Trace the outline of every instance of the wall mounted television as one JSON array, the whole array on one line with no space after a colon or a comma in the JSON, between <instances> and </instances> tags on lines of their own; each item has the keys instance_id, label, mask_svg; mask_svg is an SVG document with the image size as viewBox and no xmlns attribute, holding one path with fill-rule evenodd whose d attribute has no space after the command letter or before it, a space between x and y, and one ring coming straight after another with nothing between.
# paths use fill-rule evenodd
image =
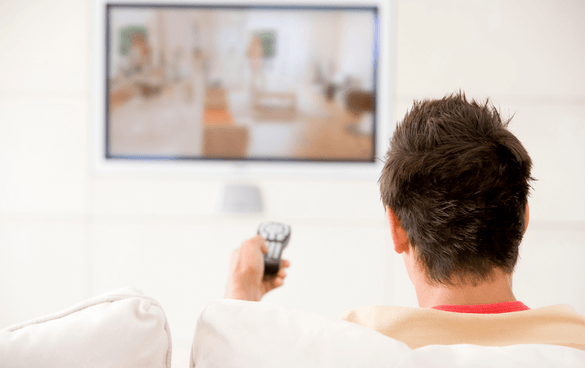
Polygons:
<instances>
[{"instance_id":1,"label":"wall mounted television","mask_svg":"<svg viewBox=\"0 0 585 368\"><path fill-rule=\"evenodd\" d=\"M259 3L235 2L225 3L189 1L175 2L116 2L96 0L94 41L94 99L96 164L99 171L147 171L277 173L379 173L388 142L389 120L388 70L389 54L389 6L382 1L351 3L342 1L302 2L272 0Z\"/></svg>"}]
</instances>

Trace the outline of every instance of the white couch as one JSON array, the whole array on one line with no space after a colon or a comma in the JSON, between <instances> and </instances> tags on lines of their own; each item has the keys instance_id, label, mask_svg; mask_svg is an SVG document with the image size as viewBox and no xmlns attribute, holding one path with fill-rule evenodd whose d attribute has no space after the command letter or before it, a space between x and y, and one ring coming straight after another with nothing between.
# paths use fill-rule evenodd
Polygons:
<instances>
[{"instance_id":1,"label":"white couch","mask_svg":"<svg viewBox=\"0 0 585 368\"><path fill-rule=\"evenodd\" d=\"M504 347L483 347L471 345L437 345L411 350L403 343L356 324L303 311L294 310L275 305L231 300L218 300L209 304L199 316L192 348L190 367L202 368L219 367L257 368L262 367L301 367L305 368L318 367L473 367L528 367L532 368L551 367L585 368L585 351L560 346L546 345L519 345Z\"/></svg>"},{"instance_id":2,"label":"white couch","mask_svg":"<svg viewBox=\"0 0 585 368\"><path fill-rule=\"evenodd\" d=\"M144 295L136 289L126 288L113 291L82 302L62 311L0 330L0 368L30 368L34 367L69 368L171 368L171 335L165 314L158 302Z\"/></svg>"},{"instance_id":3,"label":"white couch","mask_svg":"<svg viewBox=\"0 0 585 368\"><path fill-rule=\"evenodd\" d=\"M505 347L483 347L468 345L432 346L411 350L404 344L361 326L337 319L266 303L258 303L230 300L218 300L210 303L201 314L196 327L191 354L190 367L203 368L320 367L505 367L556 367L585 368L585 351L560 346L542 345L520 345ZM0 331L0 368L39 367L64 368L74 367L93 368L171 368L171 334L164 311L157 302L134 289L120 289L85 301L63 311L4 329Z\"/></svg>"}]
</instances>

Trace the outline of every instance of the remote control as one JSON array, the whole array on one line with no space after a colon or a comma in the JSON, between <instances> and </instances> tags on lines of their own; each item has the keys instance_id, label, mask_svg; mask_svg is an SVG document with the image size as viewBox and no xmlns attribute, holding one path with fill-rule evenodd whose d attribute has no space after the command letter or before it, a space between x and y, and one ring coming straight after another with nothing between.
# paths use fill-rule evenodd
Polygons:
<instances>
[{"instance_id":1,"label":"remote control","mask_svg":"<svg viewBox=\"0 0 585 368\"><path fill-rule=\"evenodd\" d=\"M264 275L274 275L279 271L282 252L287 245L289 240L291 231L290 226L282 223L274 222L263 222L259 225L258 234L265 239L268 250L268 253L264 255L265 270Z\"/></svg>"}]
</instances>

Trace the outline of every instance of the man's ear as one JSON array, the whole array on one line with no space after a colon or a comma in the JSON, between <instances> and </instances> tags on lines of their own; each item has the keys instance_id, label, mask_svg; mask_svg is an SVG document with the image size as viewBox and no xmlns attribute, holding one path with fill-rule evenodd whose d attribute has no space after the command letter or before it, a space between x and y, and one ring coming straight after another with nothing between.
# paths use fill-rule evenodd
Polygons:
<instances>
[{"instance_id":1,"label":"man's ear","mask_svg":"<svg viewBox=\"0 0 585 368\"><path fill-rule=\"evenodd\" d=\"M525 216L524 227L523 236L526 232L529 224L530 213L529 215L529 205L527 201L525 211Z\"/></svg>"},{"instance_id":2,"label":"man's ear","mask_svg":"<svg viewBox=\"0 0 585 368\"><path fill-rule=\"evenodd\" d=\"M409 245L407 235L405 231L401 225L400 221L393 211L391 210L389 206L386 206L386 212L387 218L389 222L391 234L394 245L394 249L396 253L401 254L409 249Z\"/></svg>"}]
</instances>

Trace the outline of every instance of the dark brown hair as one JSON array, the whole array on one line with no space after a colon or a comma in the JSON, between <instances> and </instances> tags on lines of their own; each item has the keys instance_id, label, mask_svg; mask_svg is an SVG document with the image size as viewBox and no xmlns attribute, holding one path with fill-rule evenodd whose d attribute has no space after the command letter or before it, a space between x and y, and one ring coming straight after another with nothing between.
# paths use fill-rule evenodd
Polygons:
<instances>
[{"instance_id":1,"label":"dark brown hair","mask_svg":"<svg viewBox=\"0 0 585 368\"><path fill-rule=\"evenodd\" d=\"M507 128L509 121L502 121L499 111L488 101L481 103L470 101L461 92L439 99L416 102L395 130L380 181L382 202L395 213L406 233L410 244L414 249L419 265L423 266L431 282L451 285L457 282L475 284L492 278L495 266L508 273L512 273L518 257L518 250L525 228L525 210L530 189L532 161L522 144Z\"/></svg>"}]
</instances>

